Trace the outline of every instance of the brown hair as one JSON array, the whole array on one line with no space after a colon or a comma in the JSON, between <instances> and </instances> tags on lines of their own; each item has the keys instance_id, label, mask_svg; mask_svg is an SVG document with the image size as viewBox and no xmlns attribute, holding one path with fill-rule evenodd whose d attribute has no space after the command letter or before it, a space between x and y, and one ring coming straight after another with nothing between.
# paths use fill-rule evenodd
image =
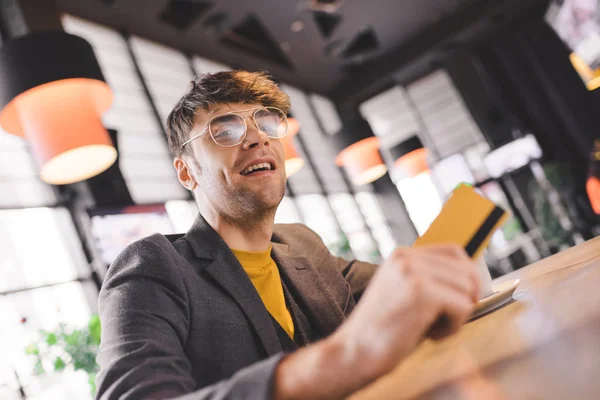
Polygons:
<instances>
[{"instance_id":1,"label":"brown hair","mask_svg":"<svg viewBox=\"0 0 600 400\"><path fill-rule=\"evenodd\" d=\"M183 96L175 106L167 118L167 133L169 149L174 157L183 155L186 149L181 149L181 144L187 140L194 123L194 118L198 110L206 111L218 104L227 103L258 103L264 106L275 106L287 113L290 106L289 96L283 92L266 72L250 72L239 70L211 74L203 74L196 76Z\"/></svg>"}]
</instances>

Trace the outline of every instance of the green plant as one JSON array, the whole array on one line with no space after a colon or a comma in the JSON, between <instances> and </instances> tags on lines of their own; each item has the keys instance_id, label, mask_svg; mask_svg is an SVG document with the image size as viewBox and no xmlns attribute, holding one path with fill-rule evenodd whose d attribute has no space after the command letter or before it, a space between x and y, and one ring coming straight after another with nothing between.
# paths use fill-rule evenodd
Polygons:
<instances>
[{"instance_id":1,"label":"green plant","mask_svg":"<svg viewBox=\"0 0 600 400\"><path fill-rule=\"evenodd\" d=\"M34 362L33 370L35 375L46 374L49 365L53 371L58 372L71 368L75 370L84 370L88 375L88 382L93 395L96 391L95 380L99 367L95 360L99 349L101 333L100 318L96 315L92 315L87 325L82 328L76 327L62 323L52 331L40 330L40 338L37 342L29 344L24 351L33 358Z\"/></svg>"},{"instance_id":2,"label":"green plant","mask_svg":"<svg viewBox=\"0 0 600 400\"><path fill-rule=\"evenodd\" d=\"M382 256L380 252L377 248L373 248L375 249L372 249L367 260L365 261L367 261L374 264L380 264L383 260L382 261Z\"/></svg>"},{"instance_id":3,"label":"green plant","mask_svg":"<svg viewBox=\"0 0 600 400\"><path fill-rule=\"evenodd\" d=\"M342 232L337 242L334 242L327 244L329 251L334 255L345 259L350 260L354 258L353 254L348 237ZM370 250L368 255L364 261L365 261L377 264L381 263L381 255L377 247Z\"/></svg>"},{"instance_id":4,"label":"green plant","mask_svg":"<svg viewBox=\"0 0 600 400\"><path fill-rule=\"evenodd\" d=\"M569 244L570 233L563 228L560 223L558 218L554 212L548 195L534 178L529 183L529 196L532 200L534 217L543 237L550 246L558 248L561 246ZM560 195L563 202L566 197L570 196L572 178L569 173L568 169L565 165L557 163L548 163L543 166L545 176L549 183ZM570 215L571 220L573 220L572 215Z\"/></svg>"},{"instance_id":5,"label":"green plant","mask_svg":"<svg viewBox=\"0 0 600 400\"><path fill-rule=\"evenodd\" d=\"M506 223L503 225L502 230L505 240L509 242L513 240L518 236L523 233L523 229L518 219L512 214L511 214L508 219Z\"/></svg>"},{"instance_id":6,"label":"green plant","mask_svg":"<svg viewBox=\"0 0 600 400\"><path fill-rule=\"evenodd\" d=\"M337 242L334 242L327 244L329 251L337 257L341 257L347 259L352 259L352 252L349 241L346 235L342 233L339 238Z\"/></svg>"}]
</instances>

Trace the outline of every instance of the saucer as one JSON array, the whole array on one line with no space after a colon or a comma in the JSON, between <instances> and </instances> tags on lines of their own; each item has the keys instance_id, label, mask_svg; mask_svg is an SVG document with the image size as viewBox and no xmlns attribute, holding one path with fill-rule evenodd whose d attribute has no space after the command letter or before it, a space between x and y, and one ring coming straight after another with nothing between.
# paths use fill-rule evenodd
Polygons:
<instances>
[{"instance_id":1,"label":"saucer","mask_svg":"<svg viewBox=\"0 0 600 400\"><path fill-rule=\"evenodd\" d=\"M494 293L483 299L479 300L470 319L471 320L496 309L502 306L512 300L512 295L520 283L520 279L514 279L500 284L494 287Z\"/></svg>"}]
</instances>

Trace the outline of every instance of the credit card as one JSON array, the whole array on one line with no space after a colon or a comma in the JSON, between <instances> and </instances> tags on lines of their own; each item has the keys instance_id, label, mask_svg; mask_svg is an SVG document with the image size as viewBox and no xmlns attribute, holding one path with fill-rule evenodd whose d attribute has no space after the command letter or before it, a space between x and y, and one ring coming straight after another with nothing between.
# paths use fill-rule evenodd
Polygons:
<instances>
[{"instance_id":1,"label":"credit card","mask_svg":"<svg viewBox=\"0 0 600 400\"><path fill-rule=\"evenodd\" d=\"M464 248L469 256L473 259L478 259L488 245L492 235L508 218L508 213L488 199L476 192L474 188L466 185L460 185L453 193L443 207L441 211L425 233L414 242L415 247L428 245L457 244Z\"/></svg>"}]
</instances>

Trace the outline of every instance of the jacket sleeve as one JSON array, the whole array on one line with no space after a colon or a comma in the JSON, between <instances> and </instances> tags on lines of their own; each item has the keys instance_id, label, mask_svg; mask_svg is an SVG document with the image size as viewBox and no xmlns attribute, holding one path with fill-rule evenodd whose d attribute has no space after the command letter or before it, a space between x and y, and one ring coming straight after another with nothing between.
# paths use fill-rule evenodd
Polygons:
<instances>
[{"instance_id":1,"label":"jacket sleeve","mask_svg":"<svg viewBox=\"0 0 600 400\"><path fill-rule=\"evenodd\" d=\"M191 365L184 351L190 322L189 307L186 285L178 268L178 263L183 261L167 240L160 241L154 236L132 244L119 256L108 272L99 296L99 310L102 327L101 349L97 359L101 367L97 380L97 399L105 400L128 399L167 399L176 398L189 400L212 399L269 399L274 371L282 355L277 355L241 370L228 379L204 388L197 388L191 373Z\"/></svg>"},{"instance_id":2,"label":"jacket sleeve","mask_svg":"<svg viewBox=\"0 0 600 400\"><path fill-rule=\"evenodd\" d=\"M316 264L329 265L335 265L342 274L350 286L352 295L357 303L370 281L378 266L370 263L357 260L349 260L333 255L326 246L318 234L304 225L297 224L312 235L316 243L318 243L318 247L314 248L316 257L320 259Z\"/></svg>"},{"instance_id":3,"label":"jacket sleeve","mask_svg":"<svg viewBox=\"0 0 600 400\"><path fill-rule=\"evenodd\" d=\"M356 260L348 261L339 257L335 257L339 267L344 277L350 286L355 302L358 302L370 281L378 266L373 264Z\"/></svg>"}]
</instances>

